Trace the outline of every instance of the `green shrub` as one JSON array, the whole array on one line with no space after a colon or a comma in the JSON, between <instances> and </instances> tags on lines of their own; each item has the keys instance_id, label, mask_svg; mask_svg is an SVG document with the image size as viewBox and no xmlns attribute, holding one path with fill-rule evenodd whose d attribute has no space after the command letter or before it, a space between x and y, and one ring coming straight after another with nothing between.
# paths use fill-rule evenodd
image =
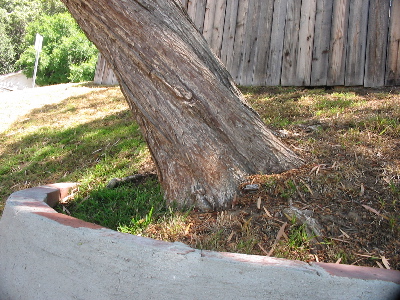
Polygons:
<instances>
[{"instance_id":1,"label":"green shrub","mask_svg":"<svg viewBox=\"0 0 400 300\"><path fill-rule=\"evenodd\" d=\"M71 82L76 82L89 81L93 80L97 60L97 56L93 56L88 62L86 62L79 64L74 64L70 66L70 74L68 78Z\"/></svg>"},{"instance_id":2,"label":"green shrub","mask_svg":"<svg viewBox=\"0 0 400 300\"><path fill-rule=\"evenodd\" d=\"M6 33L4 24L0 24L0 74L4 74L9 73L14 71L13 63L15 55L15 53L12 45L11 40L7 35Z\"/></svg>"},{"instance_id":3,"label":"green shrub","mask_svg":"<svg viewBox=\"0 0 400 300\"><path fill-rule=\"evenodd\" d=\"M60 13L53 16L44 16L27 26L26 42L33 46L37 32L43 36L43 46L40 58L36 82L40 85L45 85L63 83L72 81L76 82L93 80L98 51L93 44L88 40L69 13ZM28 77L32 77L35 60L35 51L31 45L21 56L17 64L24 72Z\"/></svg>"},{"instance_id":4,"label":"green shrub","mask_svg":"<svg viewBox=\"0 0 400 300\"><path fill-rule=\"evenodd\" d=\"M0 74L16 71L15 64L21 54L26 48L24 40L27 25L38 17L41 13L39 0L0 0L0 31L2 31L0 35L0 55L2 56L2 60L0 63ZM6 61L7 66L4 65L4 61Z\"/></svg>"}]
</instances>

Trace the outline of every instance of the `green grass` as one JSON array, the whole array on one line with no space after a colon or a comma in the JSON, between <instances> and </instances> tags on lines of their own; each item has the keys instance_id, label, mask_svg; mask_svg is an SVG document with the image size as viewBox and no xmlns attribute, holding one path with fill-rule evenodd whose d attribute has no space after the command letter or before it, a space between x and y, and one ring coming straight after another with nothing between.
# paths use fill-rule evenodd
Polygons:
<instances>
[{"instance_id":1,"label":"green grass","mask_svg":"<svg viewBox=\"0 0 400 300\"><path fill-rule=\"evenodd\" d=\"M112 179L147 171L151 165L149 151L118 87L94 90L82 96L71 97L58 104L48 105L32 111L15 122L10 129L0 134L0 212L7 197L14 191L49 183L70 181L80 183L79 189L70 203L58 206L57 210L81 219L123 232L141 235L169 241L182 241L201 249L237 252L251 254L264 254L274 239L281 223L256 219L264 210L249 213L238 210L237 214L219 212L198 222L198 216L189 210L182 212L167 208L158 182L150 178L138 184L126 184L114 189L106 188L107 183ZM398 156L394 155L393 147L399 147L398 140L400 136L400 107L397 93L367 93L353 89L314 89L273 87L269 88L241 88L249 103L260 115L267 125L275 130L287 130L286 142L292 146L311 164L326 164L330 166L337 162L337 169L332 169L317 177L315 170L308 175L313 181L294 177L287 180L267 176L261 192L276 196L286 204L297 199L297 205L314 206L314 198L300 199L299 194L308 197L312 192L324 199L343 198L342 190L346 190L346 196L359 197L361 182L366 186L366 193L373 191L375 182L379 179L382 198L371 198L388 218L387 222L392 231L398 230L400 222L398 211L400 195ZM287 240L279 242L273 254L279 257L309 260L310 238L302 225L292 225L287 230ZM355 260L352 255L339 251L329 256L350 263ZM271 200L272 208L277 198L263 196L263 202ZM336 245L330 241L329 248L337 250ZM365 174L376 171L367 181ZM375 162L382 159L386 162L379 165ZM346 181L351 187L344 186Z\"/></svg>"},{"instance_id":2,"label":"green grass","mask_svg":"<svg viewBox=\"0 0 400 300\"><path fill-rule=\"evenodd\" d=\"M135 194L135 187L118 189L114 191L108 191L103 188L111 178L122 177L137 173L143 164L149 160L149 154L145 143L127 105L118 88L109 88L101 91L94 91L79 97L72 97L58 104L48 105L30 112L29 118L23 117L12 125L10 129L0 134L0 194L1 204L14 191L35 186L51 183L72 181L80 184L78 199L87 197L92 194L98 198L100 193L110 198L114 195L123 194ZM157 183L153 182L147 186L149 194L158 193L158 201L162 197ZM105 216L100 222L105 222Z\"/></svg>"},{"instance_id":3,"label":"green grass","mask_svg":"<svg viewBox=\"0 0 400 300\"><path fill-rule=\"evenodd\" d=\"M102 187L93 190L85 197L79 196L68 206L68 210L73 213L74 217L90 222L98 224L116 230L127 233L138 234L150 224L157 216L166 212L164 199L157 182L153 180L148 180L143 183L138 185L125 185L112 189ZM61 206L58 210L62 211Z\"/></svg>"}]
</instances>

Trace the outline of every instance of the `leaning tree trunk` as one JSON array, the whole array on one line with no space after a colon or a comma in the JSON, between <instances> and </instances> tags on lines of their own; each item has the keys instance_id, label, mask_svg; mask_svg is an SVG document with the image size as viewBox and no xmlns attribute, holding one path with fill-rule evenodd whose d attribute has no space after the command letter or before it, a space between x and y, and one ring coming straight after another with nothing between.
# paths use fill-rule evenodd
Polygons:
<instances>
[{"instance_id":1,"label":"leaning tree trunk","mask_svg":"<svg viewBox=\"0 0 400 300\"><path fill-rule=\"evenodd\" d=\"M190 20L187 14L176 0L98 0L94 1L74 0L62 0L89 38L99 49L113 69L119 81L122 90L140 126L158 170L158 176L168 201L175 201L182 206L195 206L201 209L220 209L228 206L232 201L238 185L248 174L265 173L277 173L299 166L302 162L292 151L285 146L268 130L259 117L245 102L241 94L233 83L229 74L209 48L205 40Z\"/></svg>"}]
</instances>

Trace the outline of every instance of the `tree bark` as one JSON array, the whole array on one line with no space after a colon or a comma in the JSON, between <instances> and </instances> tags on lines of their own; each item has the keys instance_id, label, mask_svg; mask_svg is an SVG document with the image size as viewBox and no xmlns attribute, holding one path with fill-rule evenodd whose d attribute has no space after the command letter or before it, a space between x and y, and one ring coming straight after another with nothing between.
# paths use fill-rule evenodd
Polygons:
<instances>
[{"instance_id":1,"label":"tree bark","mask_svg":"<svg viewBox=\"0 0 400 300\"><path fill-rule=\"evenodd\" d=\"M300 166L302 162L291 150L280 142L264 124L257 114L246 104L241 94L235 86L229 74L210 49L203 37L197 30L177 0L100 0L94 1L72 0L62 0L89 38L98 48L112 67L119 81L122 90L140 126L158 170L158 177L168 202L177 202L179 206L194 206L202 210L226 208L231 204L240 182L249 174L266 173L277 173Z\"/></svg>"}]
</instances>

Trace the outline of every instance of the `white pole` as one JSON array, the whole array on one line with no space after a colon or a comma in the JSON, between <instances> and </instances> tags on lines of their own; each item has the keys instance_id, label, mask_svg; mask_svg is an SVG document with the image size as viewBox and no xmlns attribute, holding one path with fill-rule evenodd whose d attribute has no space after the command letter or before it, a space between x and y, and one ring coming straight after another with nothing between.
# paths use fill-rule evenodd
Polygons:
<instances>
[{"instance_id":1,"label":"white pole","mask_svg":"<svg viewBox=\"0 0 400 300\"><path fill-rule=\"evenodd\" d=\"M36 54L34 70L32 88L36 87L35 86L35 84L37 72L38 65L41 49L42 51L42 47L43 37L39 34L37 32L36 36L35 45Z\"/></svg>"},{"instance_id":2,"label":"white pole","mask_svg":"<svg viewBox=\"0 0 400 300\"><path fill-rule=\"evenodd\" d=\"M36 76L37 72L38 64L40 53L41 52L36 52L36 55L35 64L33 78L32 88L36 87L35 86Z\"/></svg>"}]
</instances>

